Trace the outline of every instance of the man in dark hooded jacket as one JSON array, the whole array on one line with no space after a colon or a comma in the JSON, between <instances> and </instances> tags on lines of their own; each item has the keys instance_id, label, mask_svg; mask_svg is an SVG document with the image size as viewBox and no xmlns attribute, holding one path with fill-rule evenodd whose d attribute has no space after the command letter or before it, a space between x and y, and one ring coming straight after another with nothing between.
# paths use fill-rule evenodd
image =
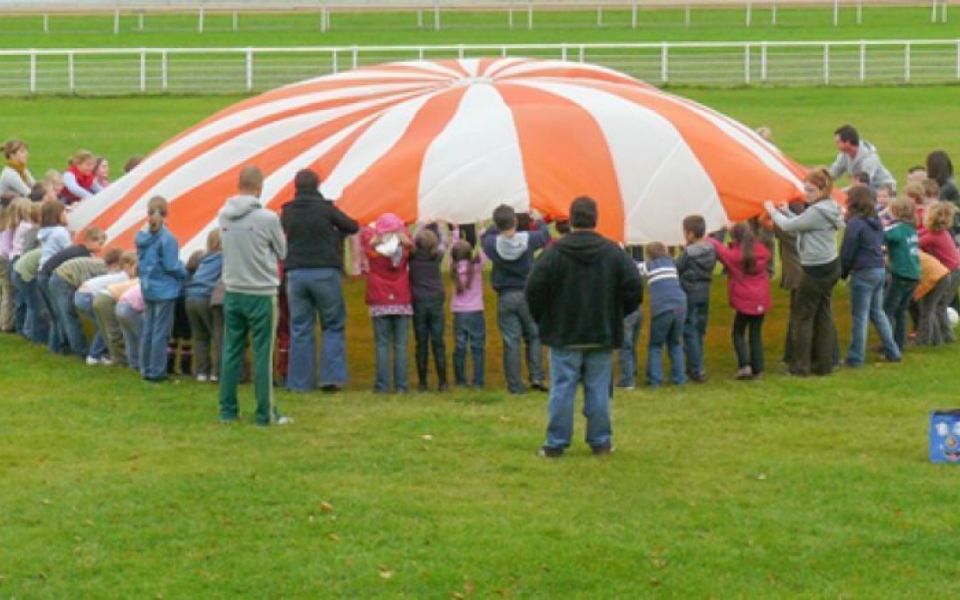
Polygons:
<instances>
[{"instance_id":1,"label":"man in dark hooded jacket","mask_svg":"<svg viewBox=\"0 0 960 600\"><path fill-rule=\"evenodd\" d=\"M574 402L577 386L582 380L585 390L586 440L595 454L607 454L613 449L609 406L612 365L612 351L622 344L624 315L636 309L640 301L642 285L637 268L620 247L595 232L598 217L596 203L590 198L580 197L570 205L570 223L573 231L544 252L535 264L527 283L526 296L532 316L537 322L542 342L549 347L550 373L551 377L549 419L546 442L539 452L542 456L559 458L570 444L573 426Z\"/></svg>"}]
</instances>

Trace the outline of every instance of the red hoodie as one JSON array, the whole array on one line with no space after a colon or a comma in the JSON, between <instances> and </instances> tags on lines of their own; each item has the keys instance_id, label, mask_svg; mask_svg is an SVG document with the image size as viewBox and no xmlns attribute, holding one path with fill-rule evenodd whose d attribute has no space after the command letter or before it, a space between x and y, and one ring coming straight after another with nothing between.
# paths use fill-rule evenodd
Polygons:
<instances>
[{"instance_id":1,"label":"red hoodie","mask_svg":"<svg viewBox=\"0 0 960 600\"><path fill-rule=\"evenodd\" d=\"M362 247L369 260L369 270L365 300L368 306L399 306L410 305L412 301L408 272L408 265L410 254L409 248L404 247L402 258L395 267L391 259L376 252L371 245L371 241L375 233L372 227L364 227L360 233Z\"/></svg>"},{"instance_id":2,"label":"red hoodie","mask_svg":"<svg viewBox=\"0 0 960 600\"><path fill-rule=\"evenodd\" d=\"M734 310L747 315L754 316L766 314L771 308L770 284L766 272L766 266L772 256L766 248L760 241L754 240L754 252L756 263L754 273L746 273L743 268L742 261L742 253L740 245L729 247L708 236L707 238L715 247L718 259L726 268L728 272L728 293L730 305Z\"/></svg>"}]
</instances>

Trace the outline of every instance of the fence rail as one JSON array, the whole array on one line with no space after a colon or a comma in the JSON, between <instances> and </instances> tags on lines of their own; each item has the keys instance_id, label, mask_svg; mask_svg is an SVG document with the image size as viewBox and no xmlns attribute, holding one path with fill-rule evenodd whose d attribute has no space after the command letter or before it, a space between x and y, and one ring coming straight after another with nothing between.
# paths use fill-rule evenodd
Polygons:
<instances>
[{"instance_id":1,"label":"fence rail","mask_svg":"<svg viewBox=\"0 0 960 600\"><path fill-rule=\"evenodd\" d=\"M199 48L0 50L0 95L76 94L81 95L200 94L253 93L316 76L384 62L418 59L463 58L486 56L521 56L591 62L613 68L656 85L727 86L769 86L939 84L960 82L960 39L929 40L657 43L607 44L502 44L480 45L285 47L275 48Z\"/></svg>"}]
</instances>

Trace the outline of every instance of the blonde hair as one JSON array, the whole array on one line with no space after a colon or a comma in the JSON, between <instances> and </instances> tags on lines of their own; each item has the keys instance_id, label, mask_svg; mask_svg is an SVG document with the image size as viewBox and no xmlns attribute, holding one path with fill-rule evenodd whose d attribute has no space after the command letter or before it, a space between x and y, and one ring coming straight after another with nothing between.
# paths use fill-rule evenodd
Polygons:
<instances>
[{"instance_id":1,"label":"blonde hair","mask_svg":"<svg viewBox=\"0 0 960 600\"><path fill-rule=\"evenodd\" d=\"M950 229L953 225L956 212L954 205L948 202L935 202L928 207L925 214L925 225L928 230L932 232L938 232Z\"/></svg>"},{"instance_id":2,"label":"blonde hair","mask_svg":"<svg viewBox=\"0 0 960 600\"><path fill-rule=\"evenodd\" d=\"M95 155L88 150L82 149L73 154L69 161L70 164L76 166L84 163L90 161L95 161L96 159Z\"/></svg>"},{"instance_id":3,"label":"blonde hair","mask_svg":"<svg viewBox=\"0 0 960 600\"><path fill-rule=\"evenodd\" d=\"M15 230L24 221L31 221L32 203L28 199L20 197L14 199L9 206L9 229Z\"/></svg>"},{"instance_id":4,"label":"blonde hair","mask_svg":"<svg viewBox=\"0 0 960 600\"><path fill-rule=\"evenodd\" d=\"M121 256L119 260L120 267L125 270L128 267L137 265L137 254L132 251L125 251Z\"/></svg>"},{"instance_id":5,"label":"blonde hair","mask_svg":"<svg viewBox=\"0 0 960 600\"><path fill-rule=\"evenodd\" d=\"M213 228L208 234L206 241L206 249L208 253L220 251L222 247L220 228Z\"/></svg>"},{"instance_id":6,"label":"blonde hair","mask_svg":"<svg viewBox=\"0 0 960 600\"><path fill-rule=\"evenodd\" d=\"M44 203L40 202L31 202L29 217L30 220L33 224L38 225L41 223L43 208Z\"/></svg>"},{"instance_id":7,"label":"blonde hair","mask_svg":"<svg viewBox=\"0 0 960 600\"><path fill-rule=\"evenodd\" d=\"M923 181L922 186L926 197L935 199L939 198L940 186L936 179L928 178Z\"/></svg>"},{"instance_id":8,"label":"blonde hair","mask_svg":"<svg viewBox=\"0 0 960 600\"><path fill-rule=\"evenodd\" d=\"M889 208L892 215L896 219L905 222L913 223L915 215L916 209L915 203L908 198L900 197L891 202Z\"/></svg>"},{"instance_id":9,"label":"blonde hair","mask_svg":"<svg viewBox=\"0 0 960 600\"><path fill-rule=\"evenodd\" d=\"M645 246L644 250L645 258L648 260L653 260L667 256L669 255L666 246L660 242L651 242Z\"/></svg>"},{"instance_id":10,"label":"blonde hair","mask_svg":"<svg viewBox=\"0 0 960 600\"><path fill-rule=\"evenodd\" d=\"M105 242L107 238L106 234L101 228L96 226L93 226L86 229L83 234L83 238L84 242Z\"/></svg>"},{"instance_id":11,"label":"blonde hair","mask_svg":"<svg viewBox=\"0 0 960 600\"><path fill-rule=\"evenodd\" d=\"M45 173L43 182L51 186L63 185L63 180L62 173L55 169L50 169Z\"/></svg>"},{"instance_id":12,"label":"blonde hair","mask_svg":"<svg viewBox=\"0 0 960 600\"><path fill-rule=\"evenodd\" d=\"M922 203L925 198L924 186L918 182L910 182L903 187L902 195L918 204Z\"/></svg>"}]
</instances>

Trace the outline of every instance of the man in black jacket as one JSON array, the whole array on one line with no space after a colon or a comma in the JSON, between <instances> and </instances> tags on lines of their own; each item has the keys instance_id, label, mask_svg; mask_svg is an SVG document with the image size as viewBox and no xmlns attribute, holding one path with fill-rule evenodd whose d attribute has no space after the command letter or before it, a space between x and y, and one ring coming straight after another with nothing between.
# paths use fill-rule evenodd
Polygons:
<instances>
[{"instance_id":1,"label":"man in black jacket","mask_svg":"<svg viewBox=\"0 0 960 600\"><path fill-rule=\"evenodd\" d=\"M290 317L291 342L287 388L294 391L310 391L316 387L315 332L316 317L319 312L323 335L320 365L320 388L329 392L340 390L347 380L345 341L346 312L341 285L343 250L343 238L358 231L358 224L319 193L319 177L312 170L302 170L295 175L296 198L282 207L281 223L289 241L285 267Z\"/></svg>"},{"instance_id":2,"label":"man in black jacket","mask_svg":"<svg viewBox=\"0 0 960 600\"><path fill-rule=\"evenodd\" d=\"M544 457L560 457L569 445L572 436L575 394L580 381L584 386L584 413L587 419L586 440L596 455L608 453L613 449L609 405L612 370L612 351L622 344L624 315L636 309L640 301L642 285L637 268L620 247L595 232L598 217L596 203L591 198L581 197L573 201L570 210L571 233L544 252L534 266L526 287L526 297L532 314L537 323L543 343L549 347L550 372L551 376L549 418L546 443L539 452Z\"/></svg>"}]
</instances>

